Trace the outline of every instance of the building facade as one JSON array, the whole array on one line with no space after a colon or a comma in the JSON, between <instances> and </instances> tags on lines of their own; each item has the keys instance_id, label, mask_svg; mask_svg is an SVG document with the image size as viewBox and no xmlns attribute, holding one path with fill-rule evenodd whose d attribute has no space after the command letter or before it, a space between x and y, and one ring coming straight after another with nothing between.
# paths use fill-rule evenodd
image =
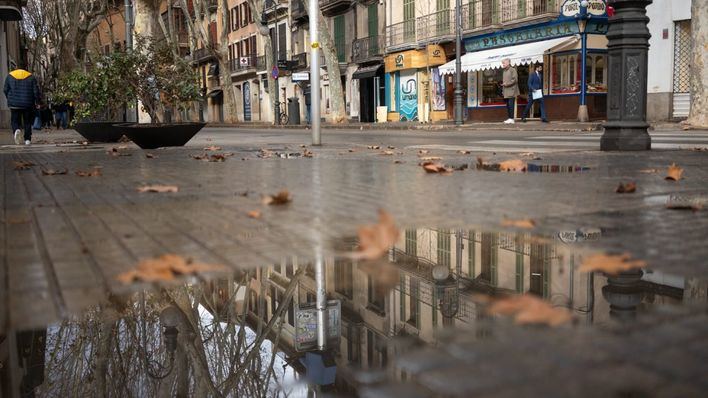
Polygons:
<instances>
[{"instance_id":1,"label":"building facade","mask_svg":"<svg viewBox=\"0 0 708 398\"><path fill-rule=\"evenodd\" d=\"M20 21L22 18L22 7L26 6L26 0L0 0L0 24L2 24L0 31L0 75L4 81L5 77L13 70L19 67L25 67L26 61L25 56L22 50L22 44L20 30ZM10 112L6 98L3 94L0 98L0 123L8 128L10 125Z\"/></svg>"}]
</instances>

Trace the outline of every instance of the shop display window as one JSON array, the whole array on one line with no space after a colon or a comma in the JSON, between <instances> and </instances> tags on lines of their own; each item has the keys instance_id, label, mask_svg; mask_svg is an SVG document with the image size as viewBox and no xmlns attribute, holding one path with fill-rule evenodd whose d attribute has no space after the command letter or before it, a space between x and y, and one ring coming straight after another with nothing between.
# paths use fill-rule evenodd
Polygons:
<instances>
[{"instance_id":1,"label":"shop display window","mask_svg":"<svg viewBox=\"0 0 708 398\"><path fill-rule=\"evenodd\" d=\"M587 92L591 93L600 92L607 92L607 54L589 54L586 58L586 70Z\"/></svg>"},{"instance_id":2,"label":"shop display window","mask_svg":"<svg viewBox=\"0 0 708 398\"><path fill-rule=\"evenodd\" d=\"M481 93L479 106L488 106L505 105L503 94L503 90L500 85L503 80L503 67L498 69L479 71L479 77L480 87L479 92ZM529 73L529 66L515 66L517 72L520 97L517 98L517 104L525 104L528 91L527 84Z\"/></svg>"},{"instance_id":3,"label":"shop display window","mask_svg":"<svg viewBox=\"0 0 708 398\"><path fill-rule=\"evenodd\" d=\"M568 54L564 55L554 55L552 58L552 66L551 93L557 94L576 93L580 91L579 60L578 54Z\"/></svg>"}]
</instances>

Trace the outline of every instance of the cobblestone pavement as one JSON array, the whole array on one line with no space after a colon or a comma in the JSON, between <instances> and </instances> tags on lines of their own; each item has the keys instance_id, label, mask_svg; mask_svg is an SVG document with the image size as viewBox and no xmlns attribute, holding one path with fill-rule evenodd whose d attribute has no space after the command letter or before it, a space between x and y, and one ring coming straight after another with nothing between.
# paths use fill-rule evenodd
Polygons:
<instances>
[{"instance_id":1,"label":"cobblestone pavement","mask_svg":"<svg viewBox=\"0 0 708 398\"><path fill-rule=\"evenodd\" d=\"M538 172L508 173L475 170L478 155L487 163L520 158L520 154L432 149L422 156L414 146L388 149L385 141L375 150L362 143L340 143L318 148L303 148L293 143L267 145L267 158L262 158L264 145L208 137L179 148L143 151L132 145L37 144L29 148L3 147L0 151L2 186L0 301L0 330L42 326L94 304L108 293L120 294L149 286L124 286L115 279L142 259L172 252L237 269L278 262L283 254L311 257L318 247L331 255L336 239L355 235L358 226L376 221L378 208L389 210L400 225L501 230L502 219L536 219L535 235L548 236L584 227L602 229L602 239L578 245L579 250L628 252L646 261L649 268L690 278L704 278L708 273L708 210L670 210L665 205L672 195L692 204L708 202L708 152L656 150L649 153L607 153L584 151L535 154L522 157ZM673 377L670 358L683 363L679 381L706 373L706 315L700 309L680 321L692 324L684 345L661 345L661 340L643 339L643 335L673 337L657 320L651 328L633 330L629 339L618 331L578 338L574 335L534 333L527 339L512 334L503 336L493 344L469 342L458 351L451 340L446 354L466 363L480 363L478 378L466 378L466 372L446 369L447 362L436 371L410 370L424 387L443 396L468 396L473 393L493 393L486 381L503 370L494 363L515 365L502 371L512 380L497 392L524 396L528 390L544 391L548 375L565 389L549 396L587 395L597 380L599 396L610 390L623 396L692 396L706 382L670 385L678 390L657 390L661 378ZM575 384L573 374L603 363L594 357L575 357L569 365L544 348L564 343L569 353L575 343L602 347L617 358L630 357L635 348L642 352L641 363L628 365L618 359ZM427 174L419 165L422 157L441 157L446 165L469 168L446 175ZM287 188L295 199L286 206L264 206L261 196L275 193ZM234 153L223 162L194 160L208 144L223 147L214 153ZM136 188L145 184L177 185L177 193L139 193ZM680 182L664 180L666 169L674 162L686 170ZM637 182L637 193L621 195L614 192L619 182ZM623 392L616 380L631 380L643 390ZM100 167L102 177L80 177L74 173ZM509 360L487 363L482 358L497 358L502 351ZM15 162L34 163L26 170L15 170ZM262 210L262 219L249 218L247 211ZM49 170L67 170L67 175L44 175ZM383 394L373 386L370 396L397 396ZM519 345L518 352L508 348L511 341ZM649 345L634 347L635 339ZM536 369L537 356L545 364ZM660 364L650 356L657 351Z\"/></svg>"}]
</instances>

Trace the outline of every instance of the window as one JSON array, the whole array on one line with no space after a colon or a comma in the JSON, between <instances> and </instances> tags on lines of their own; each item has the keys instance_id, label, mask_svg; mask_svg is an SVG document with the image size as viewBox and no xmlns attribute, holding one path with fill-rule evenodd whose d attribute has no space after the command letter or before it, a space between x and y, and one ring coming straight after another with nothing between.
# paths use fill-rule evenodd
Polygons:
<instances>
[{"instance_id":1,"label":"window","mask_svg":"<svg viewBox=\"0 0 708 398\"><path fill-rule=\"evenodd\" d=\"M345 330L347 342L347 360L351 363L356 364L360 364L360 356L361 340L358 328L350 323Z\"/></svg>"},{"instance_id":2,"label":"window","mask_svg":"<svg viewBox=\"0 0 708 398\"><path fill-rule=\"evenodd\" d=\"M339 15L334 17L334 43L337 53L337 57L339 62L345 62L346 52L346 45L345 22L344 15Z\"/></svg>"},{"instance_id":3,"label":"window","mask_svg":"<svg viewBox=\"0 0 708 398\"><path fill-rule=\"evenodd\" d=\"M502 90L498 83L503 81L503 69L491 69L479 72L480 77L479 81L481 86L480 93L481 91L480 106L504 105L504 100ZM475 73L474 71L469 73Z\"/></svg>"},{"instance_id":4,"label":"window","mask_svg":"<svg viewBox=\"0 0 708 398\"><path fill-rule=\"evenodd\" d=\"M587 92L607 92L607 72L606 63L607 59L605 54L589 54L586 58L586 74Z\"/></svg>"},{"instance_id":5,"label":"window","mask_svg":"<svg viewBox=\"0 0 708 398\"><path fill-rule=\"evenodd\" d=\"M483 233L481 239L481 269L480 278L495 287L497 283L498 235L493 233Z\"/></svg>"},{"instance_id":6,"label":"window","mask_svg":"<svg viewBox=\"0 0 708 398\"><path fill-rule=\"evenodd\" d=\"M387 346L385 338L372 331L367 329L367 363L370 368L374 367L378 368L387 366Z\"/></svg>"},{"instance_id":7,"label":"window","mask_svg":"<svg viewBox=\"0 0 708 398\"><path fill-rule=\"evenodd\" d=\"M407 42L413 40L415 37L415 0L403 0L404 26L404 41Z\"/></svg>"},{"instance_id":8,"label":"window","mask_svg":"<svg viewBox=\"0 0 708 398\"><path fill-rule=\"evenodd\" d=\"M568 54L564 55L554 55L553 58L552 67L551 92L557 94L572 93L579 92L579 66L578 68L579 57L575 54Z\"/></svg>"},{"instance_id":9,"label":"window","mask_svg":"<svg viewBox=\"0 0 708 398\"><path fill-rule=\"evenodd\" d=\"M438 230L437 235L437 264L449 267L451 263L451 236L450 231L446 230Z\"/></svg>"},{"instance_id":10,"label":"window","mask_svg":"<svg viewBox=\"0 0 708 398\"><path fill-rule=\"evenodd\" d=\"M368 307L380 315L385 315L385 305L384 292L382 288L375 282L375 279L368 275L368 300L369 304Z\"/></svg>"},{"instance_id":11,"label":"window","mask_svg":"<svg viewBox=\"0 0 708 398\"><path fill-rule=\"evenodd\" d=\"M294 273L294 266L292 257L288 257L286 260L285 269L285 275L288 277L292 277Z\"/></svg>"},{"instance_id":12,"label":"window","mask_svg":"<svg viewBox=\"0 0 708 398\"><path fill-rule=\"evenodd\" d=\"M406 322L420 330L420 314L419 287L420 281L416 278L410 277L410 287L409 314L409 318Z\"/></svg>"},{"instance_id":13,"label":"window","mask_svg":"<svg viewBox=\"0 0 708 398\"><path fill-rule=\"evenodd\" d=\"M349 260L336 260L334 266L334 275L335 291L350 299L353 299L353 263Z\"/></svg>"},{"instance_id":14,"label":"window","mask_svg":"<svg viewBox=\"0 0 708 398\"><path fill-rule=\"evenodd\" d=\"M409 229L405 231L405 253L410 256L417 256L417 230L413 229Z\"/></svg>"}]
</instances>

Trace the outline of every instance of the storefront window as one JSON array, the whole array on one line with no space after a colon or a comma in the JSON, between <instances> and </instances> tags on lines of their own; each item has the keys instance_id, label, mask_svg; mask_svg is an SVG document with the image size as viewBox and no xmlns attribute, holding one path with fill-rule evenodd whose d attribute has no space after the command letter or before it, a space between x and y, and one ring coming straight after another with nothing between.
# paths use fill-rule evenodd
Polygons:
<instances>
[{"instance_id":1,"label":"storefront window","mask_svg":"<svg viewBox=\"0 0 708 398\"><path fill-rule=\"evenodd\" d=\"M587 91L590 92L607 92L607 81L606 54L589 54L586 59L586 69Z\"/></svg>"},{"instance_id":2,"label":"storefront window","mask_svg":"<svg viewBox=\"0 0 708 398\"><path fill-rule=\"evenodd\" d=\"M557 55L553 56L552 69L552 79L551 92L557 94L572 93L579 92L578 59L577 54L568 54L566 55Z\"/></svg>"},{"instance_id":3,"label":"storefront window","mask_svg":"<svg viewBox=\"0 0 708 398\"><path fill-rule=\"evenodd\" d=\"M481 96L480 101L480 106L499 105L504 105L504 100L502 90L499 83L503 80L503 69L493 69L491 70L485 70L480 73Z\"/></svg>"}]
</instances>

